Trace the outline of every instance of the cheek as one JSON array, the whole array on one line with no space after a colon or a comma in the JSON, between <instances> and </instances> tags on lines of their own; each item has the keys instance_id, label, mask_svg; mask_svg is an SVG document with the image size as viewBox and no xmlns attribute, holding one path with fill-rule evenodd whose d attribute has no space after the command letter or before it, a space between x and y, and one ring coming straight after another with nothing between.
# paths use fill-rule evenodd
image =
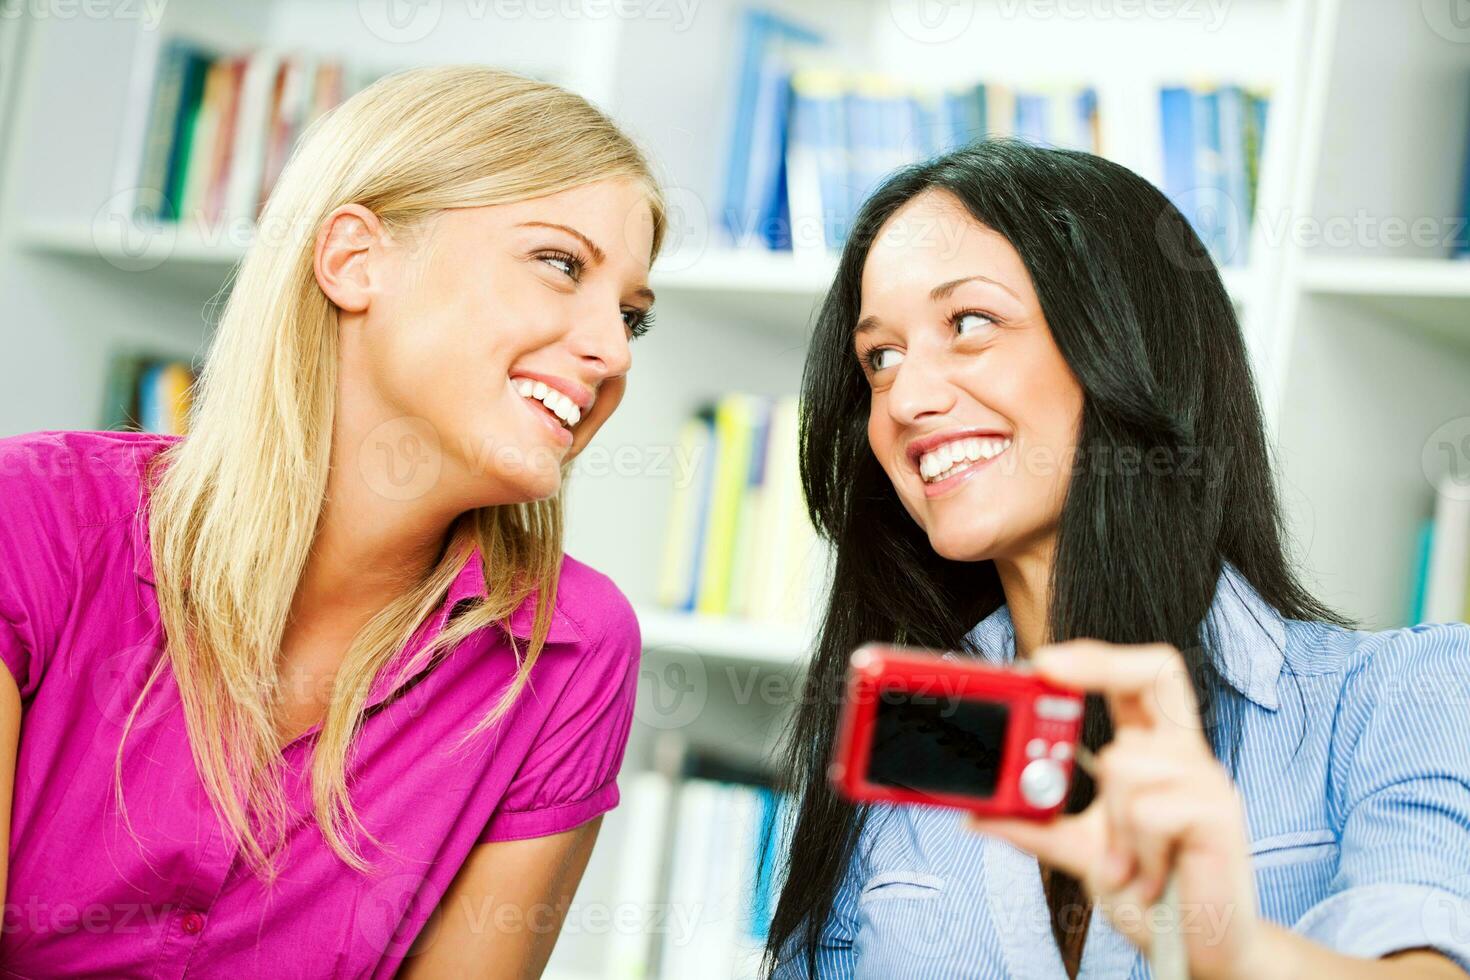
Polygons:
<instances>
[{"instance_id":1,"label":"cheek","mask_svg":"<svg viewBox=\"0 0 1470 980\"><path fill-rule=\"evenodd\" d=\"M627 381L626 377L618 377L603 383L598 392L596 401L590 414L576 428L576 440L572 448L572 454L581 451L618 407L626 390Z\"/></svg>"}]
</instances>

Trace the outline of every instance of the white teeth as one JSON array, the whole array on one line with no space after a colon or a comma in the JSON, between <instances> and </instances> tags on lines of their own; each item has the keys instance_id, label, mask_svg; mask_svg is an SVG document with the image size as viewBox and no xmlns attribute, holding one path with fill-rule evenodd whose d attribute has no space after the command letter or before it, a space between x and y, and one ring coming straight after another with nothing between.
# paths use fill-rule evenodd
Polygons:
<instances>
[{"instance_id":1,"label":"white teeth","mask_svg":"<svg viewBox=\"0 0 1470 980\"><path fill-rule=\"evenodd\" d=\"M568 427L575 427L581 419L581 411L571 399L541 382L522 378L513 380L513 385L520 396L538 400Z\"/></svg>"},{"instance_id":2,"label":"white teeth","mask_svg":"<svg viewBox=\"0 0 1470 980\"><path fill-rule=\"evenodd\" d=\"M968 467L971 463L994 458L1011 445L1011 438L971 437L955 440L940 446L922 455L919 461L919 472L924 482L936 482Z\"/></svg>"}]
</instances>

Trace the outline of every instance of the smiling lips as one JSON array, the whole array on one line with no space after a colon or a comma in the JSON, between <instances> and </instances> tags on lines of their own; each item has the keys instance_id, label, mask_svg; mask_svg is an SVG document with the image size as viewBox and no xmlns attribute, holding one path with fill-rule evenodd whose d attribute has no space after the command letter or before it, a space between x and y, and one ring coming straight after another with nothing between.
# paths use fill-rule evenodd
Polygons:
<instances>
[{"instance_id":1,"label":"smiling lips","mask_svg":"<svg viewBox=\"0 0 1470 980\"><path fill-rule=\"evenodd\" d=\"M1013 441L1009 435L989 430L969 429L938 433L913 440L907 448L906 457L925 483L926 495L932 496L949 488L962 476L968 476L980 466L1006 451Z\"/></svg>"},{"instance_id":2,"label":"smiling lips","mask_svg":"<svg viewBox=\"0 0 1470 980\"><path fill-rule=\"evenodd\" d=\"M587 413L595 400L595 394L590 388L553 376L519 372L509 378L511 386L526 401L535 405L536 414L545 421L563 446L569 446L573 440L572 431Z\"/></svg>"}]
</instances>

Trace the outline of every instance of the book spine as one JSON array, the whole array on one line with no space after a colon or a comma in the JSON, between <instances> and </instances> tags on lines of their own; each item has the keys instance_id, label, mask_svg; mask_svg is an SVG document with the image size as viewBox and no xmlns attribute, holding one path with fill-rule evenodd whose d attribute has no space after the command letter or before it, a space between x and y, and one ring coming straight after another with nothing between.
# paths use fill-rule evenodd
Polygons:
<instances>
[{"instance_id":1,"label":"book spine","mask_svg":"<svg viewBox=\"0 0 1470 980\"><path fill-rule=\"evenodd\" d=\"M1470 586L1470 499L1465 499L1447 476L1438 491L1434 521L1433 539L1429 565L1423 621L1433 623L1458 621L1463 615L1467 590Z\"/></svg>"},{"instance_id":2,"label":"book spine","mask_svg":"<svg viewBox=\"0 0 1470 980\"><path fill-rule=\"evenodd\" d=\"M165 211L163 217L175 221L183 215L182 206L190 160L194 132L201 106L207 60L201 52L191 51L187 58L175 127L172 138L166 186L163 203Z\"/></svg>"},{"instance_id":3,"label":"book spine","mask_svg":"<svg viewBox=\"0 0 1470 980\"><path fill-rule=\"evenodd\" d=\"M136 220L166 221L172 213L166 198L168 191L169 170L191 52L184 42L174 39L167 42L160 56L141 163L138 170L137 195L134 216Z\"/></svg>"}]
</instances>

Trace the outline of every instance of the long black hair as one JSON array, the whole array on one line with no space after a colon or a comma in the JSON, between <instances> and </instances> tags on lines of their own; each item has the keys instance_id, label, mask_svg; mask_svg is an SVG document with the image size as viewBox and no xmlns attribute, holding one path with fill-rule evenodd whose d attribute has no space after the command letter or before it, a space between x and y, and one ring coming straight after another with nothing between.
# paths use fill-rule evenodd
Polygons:
<instances>
[{"instance_id":1,"label":"long black hair","mask_svg":"<svg viewBox=\"0 0 1470 980\"><path fill-rule=\"evenodd\" d=\"M895 173L861 207L815 326L802 384L800 471L812 522L833 547L832 583L816 649L785 748L784 778L799 800L784 862L786 875L765 948L768 969L782 956L803 956L814 976L818 939L868 813L837 798L826 781L842 678L852 649L873 640L974 651L966 633L1005 601L993 561L953 562L934 553L924 532L906 512L867 442L870 389L852 348L863 269L873 239L891 216L918 194L937 189L954 194L976 221L1006 237L1025 263L1056 344L1084 392L1077 458L1061 513L1047 620L1049 641L1091 636L1117 643L1168 642L1183 652L1217 757L1233 765L1236 746L1219 745L1220 720L1240 711L1239 696L1223 683L1205 618L1227 561L1283 616L1351 625L1304 590L1287 558L1262 416L1236 311L1211 260L1186 220L1156 188L1126 168L1091 154L988 139ZM1068 963L1080 954L1087 918L1073 913L1086 902L1080 881L1053 870L1045 885L1053 932ZM1101 700L1089 697L1082 740L1094 750L1111 739L1111 726ZM1074 813L1095 795L1090 779L1078 777L1066 806Z\"/></svg>"}]
</instances>

